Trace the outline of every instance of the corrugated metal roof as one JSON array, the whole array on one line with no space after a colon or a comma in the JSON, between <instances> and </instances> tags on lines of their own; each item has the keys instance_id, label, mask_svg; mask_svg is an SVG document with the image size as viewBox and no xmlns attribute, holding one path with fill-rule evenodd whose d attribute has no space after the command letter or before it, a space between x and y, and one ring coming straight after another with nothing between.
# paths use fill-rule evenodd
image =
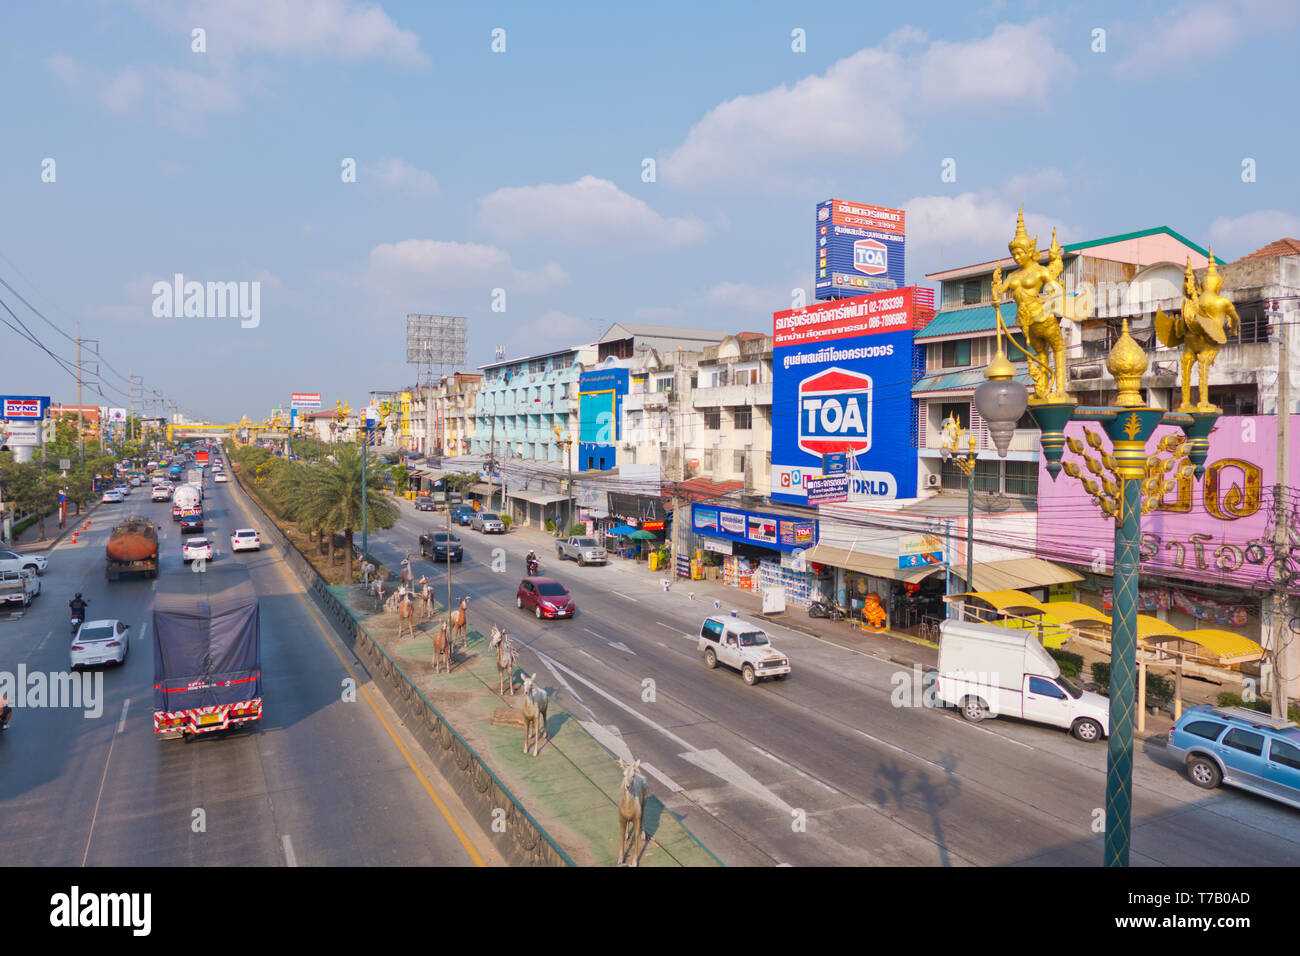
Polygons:
<instances>
[{"instance_id":1,"label":"corrugated metal roof","mask_svg":"<svg viewBox=\"0 0 1300 956\"><path fill-rule=\"evenodd\" d=\"M975 388L985 380L986 367L981 367L944 372L924 377L914 384L912 388L913 395L942 392L959 391ZM1033 382L1026 368L1020 366L1014 379L1032 390Z\"/></svg>"},{"instance_id":2,"label":"corrugated metal roof","mask_svg":"<svg viewBox=\"0 0 1300 956\"><path fill-rule=\"evenodd\" d=\"M1023 558L992 562L974 562L974 592L1004 591L1047 586L1053 584L1074 582L1083 580L1082 576L1064 567L1040 558ZM953 575L964 580L965 568L954 565L950 570Z\"/></svg>"},{"instance_id":3,"label":"corrugated metal roof","mask_svg":"<svg viewBox=\"0 0 1300 956\"><path fill-rule=\"evenodd\" d=\"M994 306L988 305L937 312L935 316L925 327L922 333L915 336L918 341L938 336L965 334L996 330L996 319ZM1015 309L1011 306L1008 314L1012 321L1009 327L1014 327Z\"/></svg>"}]
</instances>

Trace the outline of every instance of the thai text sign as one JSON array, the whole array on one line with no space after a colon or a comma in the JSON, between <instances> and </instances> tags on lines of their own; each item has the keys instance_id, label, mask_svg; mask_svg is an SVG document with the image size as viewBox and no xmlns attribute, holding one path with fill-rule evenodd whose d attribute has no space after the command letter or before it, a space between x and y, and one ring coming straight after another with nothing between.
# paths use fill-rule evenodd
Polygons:
<instances>
[{"instance_id":1,"label":"thai text sign","mask_svg":"<svg viewBox=\"0 0 1300 956\"><path fill-rule=\"evenodd\" d=\"M1269 568L1273 560L1272 541L1276 471L1276 421L1274 416L1223 416L1211 435L1204 479L1180 478L1154 509L1143 516L1140 555L1142 573L1206 581L1246 588L1269 579ZM1099 573L1109 573L1113 567L1114 522L1103 516L1077 481L1062 473L1054 483L1040 460L1038 528L1038 550L1041 555L1091 567ZM1160 426L1145 448L1152 455L1161 437L1178 431L1170 426ZM1300 473L1300 442L1289 449L1291 473ZM1300 523L1294 513L1288 517L1294 545L1300 544ZM1065 434L1082 440L1083 423L1070 423ZM1063 460L1084 463L1067 450ZM1292 429L1300 425L1300 416L1292 416Z\"/></svg>"}]
</instances>

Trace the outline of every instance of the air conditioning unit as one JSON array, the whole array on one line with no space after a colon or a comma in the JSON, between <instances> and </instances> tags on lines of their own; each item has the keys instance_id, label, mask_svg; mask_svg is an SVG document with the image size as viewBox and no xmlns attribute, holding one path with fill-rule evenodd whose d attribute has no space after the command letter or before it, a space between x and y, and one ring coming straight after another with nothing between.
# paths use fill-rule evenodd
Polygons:
<instances>
[{"instance_id":1,"label":"air conditioning unit","mask_svg":"<svg viewBox=\"0 0 1300 956\"><path fill-rule=\"evenodd\" d=\"M937 488L940 486L941 480L940 476L936 474L926 474L925 484L927 488Z\"/></svg>"}]
</instances>

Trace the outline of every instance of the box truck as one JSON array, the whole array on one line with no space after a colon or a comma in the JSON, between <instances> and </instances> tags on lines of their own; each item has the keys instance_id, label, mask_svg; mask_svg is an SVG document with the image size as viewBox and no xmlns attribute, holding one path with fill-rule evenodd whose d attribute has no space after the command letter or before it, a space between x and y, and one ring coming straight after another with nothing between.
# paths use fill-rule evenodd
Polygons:
<instances>
[{"instance_id":1,"label":"box truck","mask_svg":"<svg viewBox=\"0 0 1300 956\"><path fill-rule=\"evenodd\" d=\"M223 567L208 566L204 572L176 571L159 577L153 617L154 661L153 703L155 735L159 737L178 737L226 729L261 719L262 711L259 602L247 571L236 564Z\"/></svg>"},{"instance_id":2,"label":"box truck","mask_svg":"<svg viewBox=\"0 0 1300 956\"><path fill-rule=\"evenodd\" d=\"M1059 666L1038 641L1034 632L961 621L943 621L940 628L937 696L945 703L959 708L966 719L977 722L988 717L1007 716L1051 725L1070 730L1079 740L1094 742L1109 734L1109 698L1080 689L1061 675Z\"/></svg>"}]
</instances>

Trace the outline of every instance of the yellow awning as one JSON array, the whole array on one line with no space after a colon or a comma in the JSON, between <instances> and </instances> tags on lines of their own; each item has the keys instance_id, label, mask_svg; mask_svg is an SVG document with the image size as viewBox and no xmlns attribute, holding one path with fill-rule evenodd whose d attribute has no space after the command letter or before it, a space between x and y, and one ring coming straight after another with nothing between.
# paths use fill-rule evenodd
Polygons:
<instances>
[{"instance_id":1,"label":"yellow awning","mask_svg":"<svg viewBox=\"0 0 1300 956\"><path fill-rule=\"evenodd\" d=\"M1092 622L1109 623L1110 617L1097 609L1078 602L1067 601L1048 602L1043 605L1045 615L1064 624L1073 624L1083 622Z\"/></svg>"},{"instance_id":2,"label":"yellow awning","mask_svg":"<svg viewBox=\"0 0 1300 956\"><path fill-rule=\"evenodd\" d=\"M1040 612L1046 610L1046 606L1021 590L1006 590L966 593L952 596L983 601L999 611L1022 608ZM976 576L979 574L977 565Z\"/></svg>"},{"instance_id":3,"label":"yellow awning","mask_svg":"<svg viewBox=\"0 0 1300 956\"><path fill-rule=\"evenodd\" d=\"M1149 615L1137 614L1137 635L1140 640L1146 640L1163 638L1178 637L1182 636L1182 632L1171 624Z\"/></svg>"},{"instance_id":4,"label":"yellow awning","mask_svg":"<svg viewBox=\"0 0 1300 956\"><path fill-rule=\"evenodd\" d=\"M1218 629L1202 629L1177 632L1180 639L1189 641L1207 649L1220 659L1233 658L1235 662L1258 659L1262 656L1262 648L1257 642L1236 633Z\"/></svg>"}]
</instances>

